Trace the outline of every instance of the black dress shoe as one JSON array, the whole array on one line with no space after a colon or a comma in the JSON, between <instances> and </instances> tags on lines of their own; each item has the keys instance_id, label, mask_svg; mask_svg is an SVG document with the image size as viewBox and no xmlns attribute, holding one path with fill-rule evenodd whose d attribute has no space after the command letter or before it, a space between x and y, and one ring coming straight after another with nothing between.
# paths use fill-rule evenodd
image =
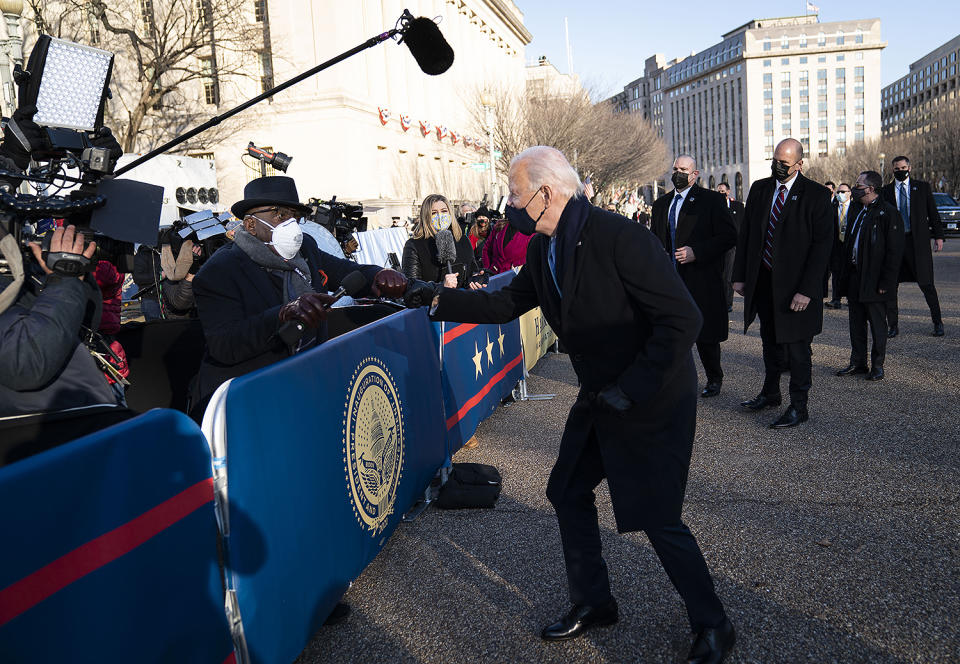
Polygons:
<instances>
[{"instance_id":1,"label":"black dress shoe","mask_svg":"<svg viewBox=\"0 0 960 664\"><path fill-rule=\"evenodd\" d=\"M867 374L869 370L866 366L858 365L851 363L846 367L835 372L835 376L842 376L862 374Z\"/></svg>"},{"instance_id":2,"label":"black dress shoe","mask_svg":"<svg viewBox=\"0 0 960 664\"><path fill-rule=\"evenodd\" d=\"M768 395L760 394L752 399L741 402L742 407L752 411L758 411L767 408L780 406L782 402L782 399L780 395Z\"/></svg>"},{"instance_id":3,"label":"black dress shoe","mask_svg":"<svg viewBox=\"0 0 960 664\"><path fill-rule=\"evenodd\" d=\"M937 337L941 337L945 335L943 323L938 323L934 324L934 328L931 336Z\"/></svg>"},{"instance_id":4,"label":"black dress shoe","mask_svg":"<svg viewBox=\"0 0 960 664\"><path fill-rule=\"evenodd\" d=\"M341 622L347 618L351 610L350 605L344 602L338 602L333 609L330 614L323 623L326 626L335 625Z\"/></svg>"},{"instance_id":5,"label":"black dress shoe","mask_svg":"<svg viewBox=\"0 0 960 664\"><path fill-rule=\"evenodd\" d=\"M701 395L702 398L707 398L716 396L721 392L722 381L708 381L704 389L702 390Z\"/></svg>"},{"instance_id":6,"label":"black dress shoe","mask_svg":"<svg viewBox=\"0 0 960 664\"><path fill-rule=\"evenodd\" d=\"M687 658L688 664L720 664L732 649L735 642L735 631L729 619L725 619L721 627L705 629L698 632Z\"/></svg>"},{"instance_id":7,"label":"black dress shoe","mask_svg":"<svg viewBox=\"0 0 960 664\"><path fill-rule=\"evenodd\" d=\"M568 614L554 623L544 628L541 635L544 640L551 641L557 641L575 638L587 630L597 626L608 626L618 622L618 608L615 600L611 598L607 604L596 607L581 605L575 605Z\"/></svg>"},{"instance_id":8,"label":"black dress shoe","mask_svg":"<svg viewBox=\"0 0 960 664\"><path fill-rule=\"evenodd\" d=\"M884 376L884 371L882 367L874 367L865 378L865 380L872 381L878 381L883 380Z\"/></svg>"},{"instance_id":9,"label":"black dress shoe","mask_svg":"<svg viewBox=\"0 0 960 664\"><path fill-rule=\"evenodd\" d=\"M898 326L893 326L889 328L887 335L888 338L893 338L897 336L898 336L899 330L898 331Z\"/></svg>"},{"instance_id":10,"label":"black dress shoe","mask_svg":"<svg viewBox=\"0 0 960 664\"><path fill-rule=\"evenodd\" d=\"M802 410L791 404L783 414L774 422L769 427L773 429L778 429L794 427L808 420L808 414L805 408Z\"/></svg>"}]
</instances>

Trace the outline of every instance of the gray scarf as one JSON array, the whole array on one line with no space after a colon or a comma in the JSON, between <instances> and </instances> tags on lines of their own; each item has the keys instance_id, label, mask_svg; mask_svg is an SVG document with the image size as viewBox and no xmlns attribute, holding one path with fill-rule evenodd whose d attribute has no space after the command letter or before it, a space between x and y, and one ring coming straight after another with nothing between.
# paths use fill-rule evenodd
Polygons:
<instances>
[{"instance_id":1,"label":"gray scarf","mask_svg":"<svg viewBox=\"0 0 960 664\"><path fill-rule=\"evenodd\" d=\"M300 253L288 261L279 256L260 240L252 235L242 227L237 227L234 240L236 245L256 263L270 272L281 277L283 284L283 302L289 302L306 293L315 292L309 279L310 269L306 261Z\"/></svg>"}]
</instances>

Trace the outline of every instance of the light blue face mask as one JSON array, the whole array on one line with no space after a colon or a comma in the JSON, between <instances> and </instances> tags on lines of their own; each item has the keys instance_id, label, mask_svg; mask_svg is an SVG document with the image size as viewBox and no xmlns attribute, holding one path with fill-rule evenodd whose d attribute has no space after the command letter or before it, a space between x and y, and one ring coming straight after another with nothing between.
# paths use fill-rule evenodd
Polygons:
<instances>
[{"instance_id":1,"label":"light blue face mask","mask_svg":"<svg viewBox=\"0 0 960 664\"><path fill-rule=\"evenodd\" d=\"M451 226L451 218L449 213L433 213L431 217L432 226L435 232L447 229Z\"/></svg>"}]
</instances>

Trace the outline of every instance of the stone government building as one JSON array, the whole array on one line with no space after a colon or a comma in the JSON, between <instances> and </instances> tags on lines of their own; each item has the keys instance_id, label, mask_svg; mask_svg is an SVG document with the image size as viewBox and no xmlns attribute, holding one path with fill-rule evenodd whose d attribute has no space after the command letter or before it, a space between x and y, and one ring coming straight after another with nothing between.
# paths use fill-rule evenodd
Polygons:
<instances>
[{"instance_id":1,"label":"stone government building","mask_svg":"<svg viewBox=\"0 0 960 664\"><path fill-rule=\"evenodd\" d=\"M753 20L724 34L720 42L692 55L667 61L660 53L646 59L642 75L609 100L619 111L644 113L665 140L670 154L690 153L697 159L702 175L702 185L712 187L719 181L729 182L737 199L743 200L752 182L769 175L774 145L789 135L802 141L808 160L880 136L881 50L886 46L881 37L881 21L877 18L824 23L812 15Z\"/></svg>"}]
</instances>

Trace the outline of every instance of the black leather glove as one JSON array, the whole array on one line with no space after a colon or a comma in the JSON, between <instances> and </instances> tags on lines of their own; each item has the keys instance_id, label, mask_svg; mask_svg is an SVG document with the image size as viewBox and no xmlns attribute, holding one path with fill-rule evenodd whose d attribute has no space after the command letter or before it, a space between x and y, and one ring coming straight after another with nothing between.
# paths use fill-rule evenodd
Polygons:
<instances>
[{"instance_id":1,"label":"black leather glove","mask_svg":"<svg viewBox=\"0 0 960 664\"><path fill-rule=\"evenodd\" d=\"M301 321L310 328L316 328L327 316L327 310L323 307L331 305L336 301L332 295L317 293L307 293L284 305L279 312L279 320L284 322L294 320Z\"/></svg>"},{"instance_id":2,"label":"black leather glove","mask_svg":"<svg viewBox=\"0 0 960 664\"><path fill-rule=\"evenodd\" d=\"M407 289L407 278L400 272L390 269L382 269L375 275L373 284L371 290L376 297L395 298L403 297Z\"/></svg>"},{"instance_id":3,"label":"black leather glove","mask_svg":"<svg viewBox=\"0 0 960 664\"><path fill-rule=\"evenodd\" d=\"M597 405L603 410L609 413L621 415L627 412L634 404L634 403L620 388L616 383L612 383L602 389L597 395L595 400Z\"/></svg>"},{"instance_id":4,"label":"black leather glove","mask_svg":"<svg viewBox=\"0 0 960 664\"><path fill-rule=\"evenodd\" d=\"M412 308L431 305L433 300L439 293L442 288L440 284L418 280L408 280L408 285L405 293L403 299L405 306Z\"/></svg>"},{"instance_id":5,"label":"black leather glove","mask_svg":"<svg viewBox=\"0 0 960 664\"><path fill-rule=\"evenodd\" d=\"M50 148L46 132L32 120L37 110L37 106L29 105L16 110L7 126L3 129L3 142L0 152L14 161L19 169L25 170L29 164L31 152ZM25 140L28 145L24 145Z\"/></svg>"}]
</instances>

